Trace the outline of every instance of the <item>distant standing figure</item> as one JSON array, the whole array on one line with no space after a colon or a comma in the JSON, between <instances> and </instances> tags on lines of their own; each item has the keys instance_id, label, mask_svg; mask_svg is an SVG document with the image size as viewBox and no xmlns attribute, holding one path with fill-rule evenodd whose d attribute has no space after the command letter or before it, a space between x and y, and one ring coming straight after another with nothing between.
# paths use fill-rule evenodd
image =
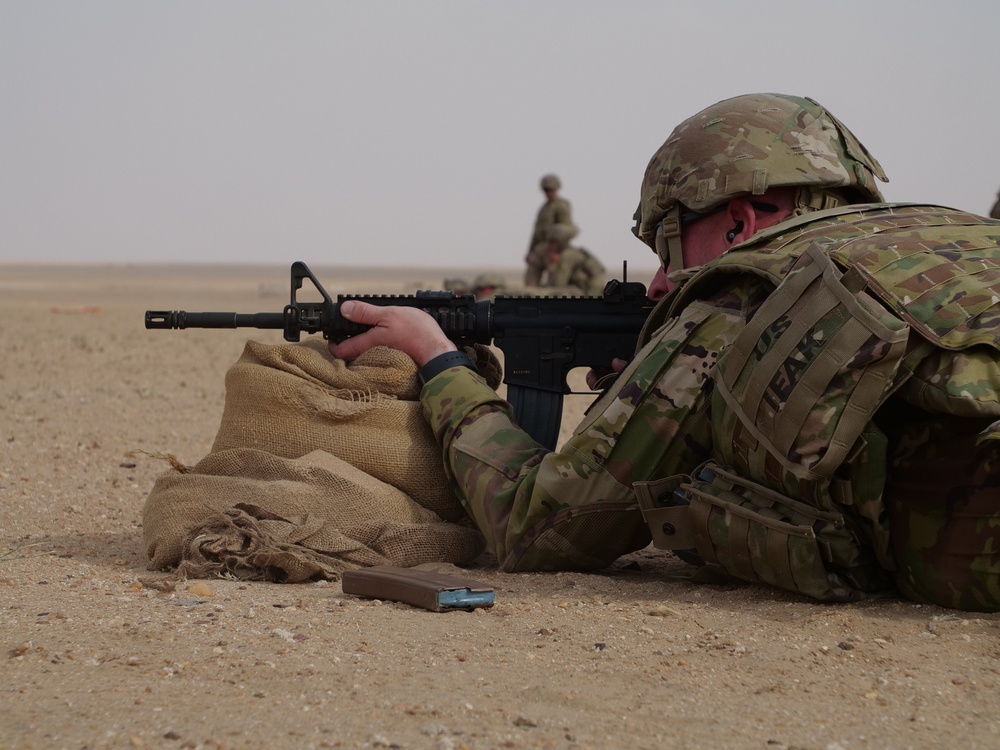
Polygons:
<instances>
[{"instance_id":1,"label":"distant standing figure","mask_svg":"<svg viewBox=\"0 0 1000 750\"><path fill-rule=\"evenodd\" d=\"M547 234L548 244L548 262L545 286L560 289L562 293L600 296L603 292L606 270L602 263L584 248L571 246L569 242L576 233L575 227L559 224L551 226Z\"/></svg>"},{"instance_id":2,"label":"distant standing figure","mask_svg":"<svg viewBox=\"0 0 1000 750\"><path fill-rule=\"evenodd\" d=\"M1000 219L1000 194L998 194L998 197L991 210L989 216L995 219Z\"/></svg>"},{"instance_id":3,"label":"distant standing figure","mask_svg":"<svg viewBox=\"0 0 1000 750\"><path fill-rule=\"evenodd\" d=\"M525 259L527 266L524 279L525 286L532 287L539 285L547 263L548 244L547 237L548 230L554 225L559 224L574 227L574 236L576 231L573 224L570 203L557 195L561 185L558 177L552 173L541 177L540 186L546 198L537 215L533 232Z\"/></svg>"}]
</instances>

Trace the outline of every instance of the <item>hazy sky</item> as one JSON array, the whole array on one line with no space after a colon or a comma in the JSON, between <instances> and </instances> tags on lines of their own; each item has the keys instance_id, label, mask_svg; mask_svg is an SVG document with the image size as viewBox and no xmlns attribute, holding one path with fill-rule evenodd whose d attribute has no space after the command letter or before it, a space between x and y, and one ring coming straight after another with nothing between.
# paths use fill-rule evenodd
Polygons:
<instances>
[{"instance_id":1,"label":"hazy sky","mask_svg":"<svg viewBox=\"0 0 1000 750\"><path fill-rule=\"evenodd\" d=\"M369 0L347 2L0 0L0 261L289 263L519 267L541 196L537 181L546 171L559 174L581 230L578 241L616 269L622 260L651 269L655 259L629 232L645 164L676 123L717 100L756 90L812 96L845 121L881 162L892 182L883 189L889 200L921 200L987 213L1000 187L1000 3L995 0L909 0L896 2L727 0L429 2Z\"/></svg>"}]
</instances>

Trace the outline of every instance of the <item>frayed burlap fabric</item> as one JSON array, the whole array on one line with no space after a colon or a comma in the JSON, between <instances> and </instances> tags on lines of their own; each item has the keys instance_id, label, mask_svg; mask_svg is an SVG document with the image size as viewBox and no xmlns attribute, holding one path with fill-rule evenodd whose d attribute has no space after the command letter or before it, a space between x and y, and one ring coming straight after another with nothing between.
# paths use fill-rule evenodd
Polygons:
<instances>
[{"instance_id":1,"label":"frayed burlap fabric","mask_svg":"<svg viewBox=\"0 0 1000 750\"><path fill-rule=\"evenodd\" d=\"M410 566L427 562L470 563L485 545L447 483L439 448L421 413L416 367L404 353L376 347L349 365L330 356L323 341L299 344L267 345L251 341L226 375L226 402L220 428L210 454L188 471L173 469L158 477L143 509L144 538L152 570L177 566L190 578L226 572L241 578L293 581L337 577L343 568L383 564Z\"/></svg>"}]
</instances>

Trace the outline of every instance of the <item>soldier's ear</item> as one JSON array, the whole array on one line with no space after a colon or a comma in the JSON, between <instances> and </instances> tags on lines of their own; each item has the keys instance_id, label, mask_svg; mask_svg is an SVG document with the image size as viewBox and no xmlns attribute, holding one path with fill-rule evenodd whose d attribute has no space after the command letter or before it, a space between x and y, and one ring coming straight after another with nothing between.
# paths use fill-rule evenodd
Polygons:
<instances>
[{"instance_id":1,"label":"soldier's ear","mask_svg":"<svg viewBox=\"0 0 1000 750\"><path fill-rule=\"evenodd\" d=\"M726 235L726 240L732 244L738 244L752 237L757 232L756 212L749 197L740 197L731 200L727 207L727 212L731 221L731 228Z\"/></svg>"}]
</instances>

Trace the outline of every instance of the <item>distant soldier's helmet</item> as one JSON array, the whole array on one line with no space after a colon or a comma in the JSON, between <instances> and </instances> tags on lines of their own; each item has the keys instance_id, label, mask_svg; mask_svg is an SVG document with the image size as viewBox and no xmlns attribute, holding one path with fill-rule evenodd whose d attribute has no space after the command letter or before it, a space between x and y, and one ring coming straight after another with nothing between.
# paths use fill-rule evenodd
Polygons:
<instances>
[{"instance_id":1,"label":"distant soldier's helmet","mask_svg":"<svg viewBox=\"0 0 1000 750\"><path fill-rule=\"evenodd\" d=\"M813 99L766 93L739 96L717 103L678 125L651 159L644 175L633 233L657 253L664 268L681 269L680 227L741 195L759 196L772 187L797 186L796 214L848 203L879 202L883 200L875 179L889 182L880 165L848 128Z\"/></svg>"},{"instance_id":2,"label":"distant soldier's helmet","mask_svg":"<svg viewBox=\"0 0 1000 750\"><path fill-rule=\"evenodd\" d=\"M506 280L501 274L493 273L484 273L475 277L473 281L473 290L480 290L489 288L498 289L502 289L506 287Z\"/></svg>"},{"instance_id":3,"label":"distant soldier's helmet","mask_svg":"<svg viewBox=\"0 0 1000 750\"><path fill-rule=\"evenodd\" d=\"M460 278L446 278L443 282L443 289L455 292L457 294L465 294L470 288L468 281Z\"/></svg>"},{"instance_id":4,"label":"distant soldier's helmet","mask_svg":"<svg viewBox=\"0 0 1000 750\"><path fill-rule=\"evenodd\" d=\"M578 233L578 229L575 225L569 224L554 224L546 231L546 240L551 242L554 241L558 243L561 248L565 247Z\"/></svg>"},{"instance_id":5,"label":"distant soldier's helmet","mask_svg":"<svg viewBox=\"0 0 1000 750\"><path fill-rule=\"evenodd\" d=\"M541 178L540 185L542 190L556 190L560 189L561 185L559 178L553 174L547 174Z\"/></svg>"}]
</instances>

